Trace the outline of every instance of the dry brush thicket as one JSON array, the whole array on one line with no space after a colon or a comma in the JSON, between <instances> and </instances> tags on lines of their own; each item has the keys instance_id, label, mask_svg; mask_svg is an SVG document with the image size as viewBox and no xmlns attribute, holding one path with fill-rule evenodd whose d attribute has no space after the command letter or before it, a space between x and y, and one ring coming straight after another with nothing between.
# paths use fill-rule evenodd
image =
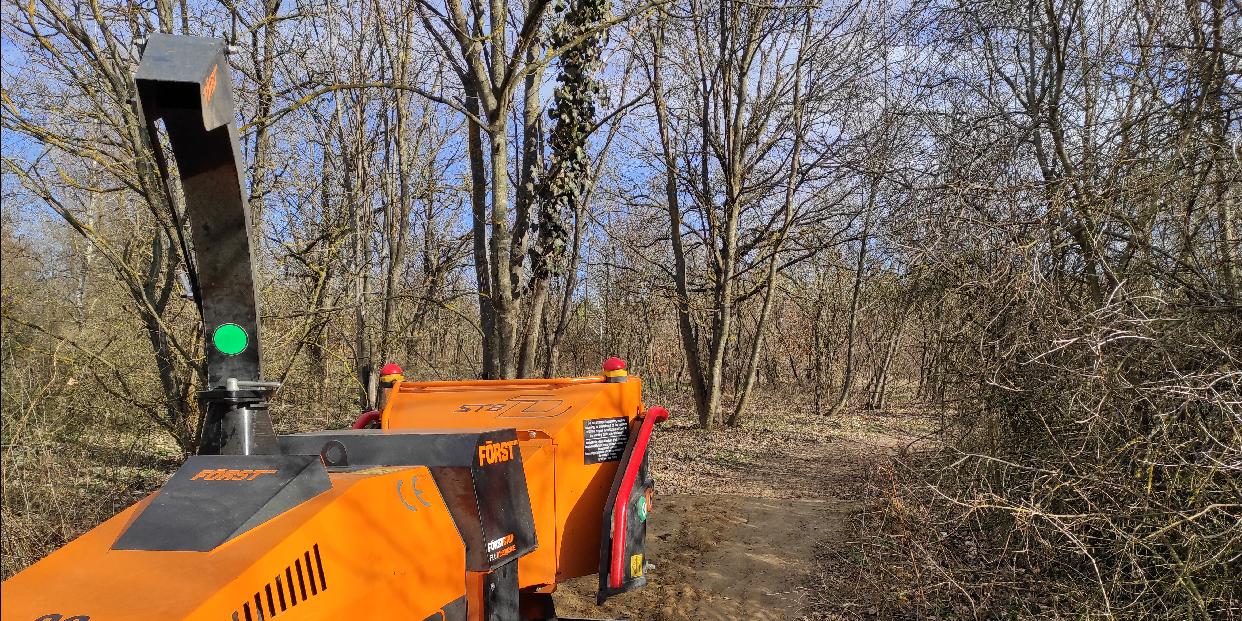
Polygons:
<instances>
[{"instance_id":1,"label":"dry brush thicket","mask_svg":"<svg viewBox=\"0 0 1242 621\"><path fill-rule=\"evenodd\" d=\"M890 2L490 1L215 3L7 0L3 4L3 454L3 574L9 575L154 487L196 443L194 391L202 387L200 323L182 288L189 250L178 191L162 176L134 107L132 80L142 35L156 31L222 36L230 40L257 253L267 376L285 382L273 406L279 430L342 426L376 401L376 368L394 361L418 379L593 373L606 355L626 357L653 395L687 395L700 426L739 425L764 414L753 393L798 394L823 419L852 408L934 413L940 430L890 471L854 568L877 605L852 609L888 616L1237 618L1242 541L1242 384L1240 14L1237 1Z\"/></svg>"}]
</instances>

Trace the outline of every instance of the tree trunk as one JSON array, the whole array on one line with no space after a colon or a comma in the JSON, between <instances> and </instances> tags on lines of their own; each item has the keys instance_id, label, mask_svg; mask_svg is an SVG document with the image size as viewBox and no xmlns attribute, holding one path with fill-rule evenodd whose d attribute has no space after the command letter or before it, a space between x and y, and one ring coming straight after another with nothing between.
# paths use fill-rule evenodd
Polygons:
<instances>
[{"instance_id":1,"label":"tree trunk","mask_svg":"<svg viewBox=\"0 0 1242 621\"><path fill-rule=\"evenodd\" d=\"M491 186L491 230L490 249L491 273L495 287L492 293L492 304L495 314L495 356L498 364L497 373L499 378L510 379L516 376L515 346L518 323L518 311L510 269L512 249L510 245L509 210L508 147L507 124L503 115L498 115L490 119L491 125L488 129L491 148L490 158Z\"/></svg>"},{"instance_id":2,"label":"tree trunk","mask_svg":"<svg viewBox=\"0 0 1242 621\"><path fill-rule=\"evenodd\" d=\"M894 326L886 345L882 361L874 373L868 398L868 410L882 410L886 407L887 399L889 372L905 322L905 318L903 315Z\"/></svg>"},{"instance_id":3,"label":"tree trunk","mask_svg":"<svg viewBox=\"0 0 1242 621\"><path fill-rule=\"evenodd\" d=\"M858 313L862 287L865 276L867 248L869 238L871 219L871 209L874 205L876 184L873 180L871 195L869 200L860 242L848 315L848 323L846 339L846 350L841 388L833 405L829 412L829 416L834 416L841 412L847 404L854 382L856 362L855 355L858 320Z\"/></svg>"},{"instance_id":4,"label":"tree trunk","mask_svg":"<svg viewBox=\"0 0 1242 621\"><path fill-rule=\"evenodd\" d=\"M542 67L526 75L522 115L523 119L522 156L517 195L517 219L513 232L511 260L515 263L510 268L515 286L521 287L523 264L530 243L529 224L535 204L537 178L544 168L542 153L543 132L540 90L544 71ZM534 282L530 283L530 297L525 309L526 329L523 333L518 355L516 375L523 378L530 377L534 366L538 342L543 330L543 316L548 294L550 274L533 273ZM534 63L535 53L533 48L527 51L528 63Z\"/></svg>"},{"instance_id":5,"label":"tree trunk","mask_svg":"<svg viewBox=\"0 0 1242 621\"><path fill-rule=\"evenodd\" d=\"M278 23L275 19L280 7L280 0L264 0L264 22L262 29L262 45L259 45L259 32L252 35L252 58L258 95L258 104L255 116L255 128L252 145L252 160L248 200L251 218L256 228L261 225L263 212L263 199L268 190L268 179L271 166L271 139L268 127L274 95L274 65L277 29Z\"/></svg>"},{"instance_id":6,"label":"tree trunk","mask_svg":"<svg viewBox=\"0 0 1242 621\"><path fill-rule=\"evenodd\" d=\"M496 344L496 324L492 301L493 279L488 253L487 216L487 175L482 143L482 131L477 123L467 120L467 148L470 165L473 247L473 254L480 321L482 360L482 378L487 379L499 378L499 367ZM477 117L480 113L479 99L467 81L467 109Z\"/></svg>"},{"instance_id":7,"label":"tree trunk","mask_svg":"<svg viewBox=\"0 0 1242 621\"><path fill-rule=\"evenodd\" d=\"M528 321L527 327L519 354L517 376L524 378L530 377L535 363L539 335L543 330L543 319L546 302L548 297L549 283L547 279L541 278L535 282L533 291L528 299L529 304L527 309Z\"/></svg>"},{"instance_id":8,"label":"tree trunk","mask_svg":"<svg viewBox=\"0 0 1242 621\"><path fill-rule=\"evenodd\" d=\"M769 266L762 305L759 317L756 324L755 335L750 349L743 377L743 382L738 394L735 406L732 410L727 424L733 427L737 425L748 404L754 384L761 345L771 306L774 276L775 256Z\"/></svg>"},{"instance_id":9,"label":"tree trunk","mask_svg":"<svg viewBox=\"0 0 1242 621\"><path fill-rule=\"evenodd\" d=\"M674 148L668 108L665 100L661 71L662 50L664 35L662 16L653 37L654 51L650 78L665 168L665 196L669 218L670 243L672 247L676 293L675 307L677 312L678 326L700 426L706 428L711 424L711 411L703 374L697 334L690 315L688 278L676 174L677 166L677 154Z\"/></svg>"},{"instance_id":10,"label":"tree trunk","mask_svg":"<svg viewBox=\"0 0 1242 621\"><path fill-rule=\"evenodd\" d=\"M582 204L574 215L575 220L571 255L558 317L556 327L547 346L547 357L544 370L544 377L555 377L558 371L561 344L571 316L573 298L578 282L578 262L580 258L584 223Z\"/></svg>"},{"instance_id":11,"label":"tree trunk","mask_svg":"<svg viewBox=\"0 0 1242 621\"><path fill-rule=\"evenodd\" d=\"M809 10L805 17L802 39L794 69L792 109L793 143L791 150L788 175L785 185L785 193L782 207L783 221L779 235L772 245L771 252L763 282L764 289L761 310L756 324L755 335L746 364L742 386L738 393L736 402L728 421L729 426L737 425L748 404L754 385L760 350L772 303L773 293L780 253L793 221L793 210L801 163L800 155L805 133L802 124L802 73L803 55L811 30L811 15Z\"/></svg>"}]
</instances>

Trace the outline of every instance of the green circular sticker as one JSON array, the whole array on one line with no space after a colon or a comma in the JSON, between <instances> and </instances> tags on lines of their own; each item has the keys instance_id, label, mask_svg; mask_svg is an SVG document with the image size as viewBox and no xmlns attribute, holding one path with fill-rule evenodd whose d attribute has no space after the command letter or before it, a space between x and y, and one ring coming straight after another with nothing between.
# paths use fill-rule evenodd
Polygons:
<instances>
[{"instance_id":1,"label":"green circular sticker","mask_svg":"<svg viewBox=\"0 0 1242 621\"><path fill-rule=\"evenodd\" d=\"M638 505L638 516L641 521L645 521L648 515L647 500L645 496L639 498Z\"/></svg>"},{"instance_id":2,"label":"green circular sticker","mask_svg":"<svg viewBox=\"0 0 1242 621\"><path fill-rule=\"evenodd\" d=\"M212 336L212 341L217 350L226 355L233 356L245 351L248 345L248 333L240 326L233 323L226 323L217 327Z\"/></svg>"}]
</instances>

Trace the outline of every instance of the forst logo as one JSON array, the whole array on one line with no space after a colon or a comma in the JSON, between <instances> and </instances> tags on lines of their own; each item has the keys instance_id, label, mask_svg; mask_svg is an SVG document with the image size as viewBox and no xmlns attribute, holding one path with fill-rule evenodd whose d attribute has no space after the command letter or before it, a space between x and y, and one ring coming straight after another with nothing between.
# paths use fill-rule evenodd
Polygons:
<instances>
[{"instance_id":1,"label":"forst logo","mask_svg":"<svg viewBox=\"0 0 1242 621\"><path fill-rule=\"evenodd\" d=\"M503 537L491 541L487 543L488 561L491 562L512 554L516 549L514 542L515 536L511 533Z\"/></svg>"},{"instance_id":2,"label":"forst logo","mask_svg":"<svg viewBox=\"0 0 1242 621\"><path fill-rule=\"evenodd\" d=\"M478 447L478 455L480 467L492 464L506 462L513 458L514 447L517 443L517 440L512 440L501 442L494 442L490 441Z\"/></svg>"},{"instance_id":3,"label":"forst logo","mask_svg":"<svg viewBox=\"0 0 1242 621\"><path fill-rule=\"evenodd\" d=\"M213 66L211 71L203 85L203 95L205 101L210 102L214 94L217 84L217 77L219 65L218 64Z\"/></svg>"},{"instance_id":4,"label":"forst logo","mask_svg":"<svg viewBox=\"0 0 1242 621\"><path fill-rule=\"evenodd\" d=\"M270 469L230 469L223 468L219 469L211 469L201 470L190 479L192 480L215 481L250 481L265 475L276 474L278 470Z\"/></svg>"},{"instance_id":5,"label":"forst logo","mask_svg":"<svg viewBox=\"0 0 1242 621\"><path fill-rule=\"evenodd\" d=\"M488 542L487 547L487 552L494 552L501 549L510 544L514 541L515 536L511 533L503 537Z\"/></svg>"}]
</instances>

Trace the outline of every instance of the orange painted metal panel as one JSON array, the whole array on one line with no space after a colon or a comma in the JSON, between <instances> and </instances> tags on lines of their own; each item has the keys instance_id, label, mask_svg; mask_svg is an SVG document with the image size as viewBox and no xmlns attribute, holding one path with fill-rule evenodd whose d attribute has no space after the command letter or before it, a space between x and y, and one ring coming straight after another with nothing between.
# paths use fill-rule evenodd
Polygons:
<instances>
[{"instance_id":1,"label":"orange painted metal panel","mask_svg":"<svg viewBox=\"0 0 1242 621\"><path fill-rule=\"evenodd\" d=\"M332 474L329 490L209 552L110 550L112 544L149 500L142 501L5 582L0 589L0 618L25 621L54 613L64 616L87 615L93 619L125 620L174 619L224 621L269 618L274 610L280 619L363 618L425 618L464 594L464 546L426 467L374 469L371 473ZM423 502L412 511L398 498L397 481L418 485Z\"/></svg>"},{"instance_id":2,"label":"orange painted metal panel","mask_svg":"<svg viewBox=\"0 0 1242 621\"><path fill-rule=\"evenodd\" d=\"M112 544L150 499L145 499L4 583L0 595L0 615L5 621L35 619L51 614L115 620L149 619L224 620L268 619L369 618L425 618L466 594L471 616L481 612L481 574L466 573L463 542L427 468L420 467L380 467L358 472L329 474L332 488L209 552L111 550ZM585 428L600 419L613 419L611 429L627 428L642 409L640 381L632 376L625 382L606 382L600 377L541 380L398 383L391 391L381 424L388 429L449 430L517 429L539 547L518 561L519 586L550 593L559 582L599 571L602 511L619 463L588 444ZM422 502L408 495L412 485L420 489ZM404 482L407 497L401 498L398 481Z\"/></svg>"},{"instance_id":3,"label":"orange painted metal panel","mask_svg":"<svg viewBox=\"0 0 1242 621\"><path fill-rule=\"evenodd\" d=\"M382 419L383 428L404 429L479 430L516 427L540 546L519 561L519 585L544 591L553 591L557 582L598 572L602 513L618 462L586 463L585 452L584 422L592 419L625 417L627 425L641 410L641 382L631 375L626 382L608 383L602 377L458 382L403 382L392 388Z\"/></svg>"}]
</instances>

